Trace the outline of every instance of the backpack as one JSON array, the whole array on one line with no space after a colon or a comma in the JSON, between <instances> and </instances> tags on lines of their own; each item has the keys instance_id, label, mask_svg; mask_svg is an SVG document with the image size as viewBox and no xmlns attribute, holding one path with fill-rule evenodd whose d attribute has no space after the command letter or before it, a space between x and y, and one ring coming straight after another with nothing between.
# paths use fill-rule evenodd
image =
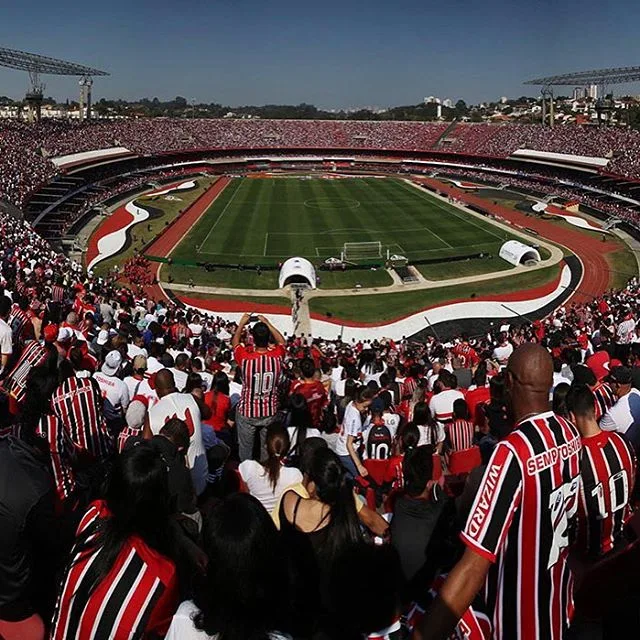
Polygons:
<instances>
[{"instance_id":1,"label":"backpack","mask_svg":"<svg viewBox=\"0 0 640 640\"><path fill-rule=\"evenodd\" d=\"M371 425L366 445L367 457L371 459L387 460L391 455L392 451L392 438L390 430L386 425Z\"/></svg>"}]
</instances>

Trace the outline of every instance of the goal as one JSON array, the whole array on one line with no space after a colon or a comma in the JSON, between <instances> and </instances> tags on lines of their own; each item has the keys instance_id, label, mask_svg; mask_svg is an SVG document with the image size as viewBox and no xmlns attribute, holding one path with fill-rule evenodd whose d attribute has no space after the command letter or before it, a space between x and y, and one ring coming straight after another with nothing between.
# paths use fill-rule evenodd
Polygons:
<instances>
[{"instance_id":1,"label":"goal","mask_svg":"<svg viewBox=\"0 0 640 640\"><path fill-rule=\"evenodd\" d=\"M379 240L375 242L348 242L344 243L342 252L343 256L343 259L348 261L381 258L382 256L382 244Z\"/></svg>"}]
</instances>

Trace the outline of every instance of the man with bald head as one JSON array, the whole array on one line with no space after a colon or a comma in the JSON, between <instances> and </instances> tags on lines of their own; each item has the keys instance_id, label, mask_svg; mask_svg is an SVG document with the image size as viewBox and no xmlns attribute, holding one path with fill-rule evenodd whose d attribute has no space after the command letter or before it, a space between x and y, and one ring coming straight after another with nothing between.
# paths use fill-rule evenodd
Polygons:
<instances>
[{"instance_id":1,"label":"man with bald head","mask_svg":"<svg viewBox=\"0 0 640 640\"><path fill-rule=\"evenodd\" d=\"M580 437L574 425L549 411L549 391L554 376L551 355L540 345L526 344L515 350L509 359L506 371L506 384L514 428L511 434L497 445L489 462L461 538L467 548L462 558L451 572L438 597L424 619L418 638L447 638L482 589L478 598L492 621L494 638L543 638L553 640L565 637L573 611L573 580L567 563L570 522L575 518L580 480Z\"/></svg>"},{"instance_id":2,"label":"man with bald head","mask_svg":"<svg viewBox=\"0 0 640 640\"><path fill-rule=\"evenodd\" d=\"M191 471L194 487L198 495L204 491L207 483L208 465L202 435L200 409L193 395L178 392L172 372L165 368L155 373L154 385L159 401L149 410L148 417L151 435L158 435L165 424L172 419L177 418L185 422L189 430L190 442L187 452L188 465Z\"/></svg>"}]
</instances>

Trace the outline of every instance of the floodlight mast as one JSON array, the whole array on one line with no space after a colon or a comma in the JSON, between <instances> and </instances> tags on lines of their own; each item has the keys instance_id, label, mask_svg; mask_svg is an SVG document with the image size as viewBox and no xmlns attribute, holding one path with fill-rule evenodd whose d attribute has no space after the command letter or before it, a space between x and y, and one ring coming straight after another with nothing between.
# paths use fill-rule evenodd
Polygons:
<instances>
[{"instance_id":1,"label":"floodlight mast","mask_svg":"<svg viewBox=\"0 0 640 640\"><path fill-rule=\"evenodd\" d=\"M92 76L108 76L107 72L70 62L48 57L0 47L0 66L25 71L29 74L30 88L26 95L26 101L29 106L29 120L34 121L39 121L41 116L41 109L45 85L40 80L40 76L45 74L75 76L81 76L80 119L91 118L91 90L93 83Z\"/></svg>"},{"instance_id":2,"label":"floodlight mast","mask_svg":"<svg viewBox=\"0 0 640 640\"><path fill-rule=\"evenodd\" d=\"M523 82L527 85L537 85L542 86L541 94L542 98L542 121L545 125L547 114L546 98L549 100L549 125L554 126L554 115L553 86L571 86L588 87L594 84L598 89L598 94L596 106L599 121L601 112L608 110L603 100L610 85L628 83L640 80L640 66L636 66L584 71L539 78Z\"/></svg>"}]
</instances>

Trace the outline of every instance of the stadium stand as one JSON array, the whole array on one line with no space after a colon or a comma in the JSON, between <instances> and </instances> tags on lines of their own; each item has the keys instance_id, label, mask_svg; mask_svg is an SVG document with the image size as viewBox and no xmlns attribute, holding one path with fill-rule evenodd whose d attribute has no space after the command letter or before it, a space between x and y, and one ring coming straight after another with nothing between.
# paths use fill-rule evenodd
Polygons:
<instances>
[{"instance_id":1,"label":"stadium stand","mask_svg":"<svg viewBox=\"0 0 640 640\"><path fill-rule=\"evenodd\" d=\"M579 639L585 626L619 638L638 625L638 544L634 528L636 457L640 436L637 408L640 380L638 280L589 302L562 306L544 320L490 328L480 336L458 336L455 340L343 342L282 335L263 317L232 322L136 294L115 280L88 277L81 267L56 252L26 223L5 210L0 211L0 428L0 531L0 635L6 638L164 637L172 638L228 637L398 639L411 637L414 628L451 630L437 591L448 587L462 616L458 632L475 630L470 637L514 637L534 628L539 637L566 637L568 624ZM480 564L478 590L486 582L491 599L465 600L455 578ZM521 615L511 617L499 601L519 597ZM571 571L580 572L574 614ZM520 562L535 563L536 571L518 573ZM506 568L498 575L488 570L494 560ZM538 606L538 589L554 594ZM345 602L344 584L358 582ZM144 263L134 260L126 268L145 271ZM592 592L607 583L594 607ZM470 465L448 467L462 456ZM549 615L564 606L572 615Z\"/></svg>"}]
</instances>

